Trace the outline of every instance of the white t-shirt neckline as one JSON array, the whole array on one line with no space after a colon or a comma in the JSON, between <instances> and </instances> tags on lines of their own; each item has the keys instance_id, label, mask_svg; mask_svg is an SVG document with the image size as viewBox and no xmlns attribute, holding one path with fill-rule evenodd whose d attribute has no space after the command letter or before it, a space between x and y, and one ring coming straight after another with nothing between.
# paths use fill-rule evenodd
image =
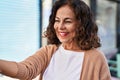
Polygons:
<instances>
[{"instance_id":1,"label":"white t-shirt neckline","mask_svg":"<svg viewBox=\"0 0 120 80\"><path fill-rule=\"evenodd\" d=\"M80 80L81 73L82 69L82 66L84 58L84 52L80 52L74 51L66 50L61 46L63 45L59 46L58 50L54 53L50 61L50 63L46 69L43 75L43 80Z\"/></svg>"}]
</instances>

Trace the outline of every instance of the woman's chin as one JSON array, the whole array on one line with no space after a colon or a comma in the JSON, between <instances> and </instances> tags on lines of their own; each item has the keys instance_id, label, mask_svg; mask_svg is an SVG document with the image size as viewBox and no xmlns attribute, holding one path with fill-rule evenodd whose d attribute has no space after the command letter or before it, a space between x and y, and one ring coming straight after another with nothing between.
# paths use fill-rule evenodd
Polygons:
<instances>
[{"instance_id":1,"label":"woman's chin","mask_svg":"<svg viewBox=\"0 0 120 80\"><path fill-rule=\"evenodd\" d=\"M61 43L71 43L71 40L66 39L64 40L60 40Z\"/></svg>"},{"instance_id":2,"label":"woman's chin","mask_svg":"<svg viewBox=\"0 0 120 80\"><path fill-rule=\"evenodd\" d=\"M69 41L67 40L60 40L61 43L67 43Z\"/></svg>"}]
</instances>

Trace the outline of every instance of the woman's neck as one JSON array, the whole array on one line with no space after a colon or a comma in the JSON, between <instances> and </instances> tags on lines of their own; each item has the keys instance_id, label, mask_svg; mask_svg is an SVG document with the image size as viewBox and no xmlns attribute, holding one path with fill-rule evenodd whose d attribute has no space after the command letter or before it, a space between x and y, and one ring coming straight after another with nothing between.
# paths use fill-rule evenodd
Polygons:
<instances>
[{"instance_id":1,"label":"woman's neck","mask_svg":"<svg viewBox=\"0 0 120 80\"><path fill-rule=\"evenodd\" d=\"M62 47L63 45L64 49L74 51L84 51L82 50L81 50L79 46L75 43L71 42L72 43L62 43Z\"/></svg>"}]
</instances>

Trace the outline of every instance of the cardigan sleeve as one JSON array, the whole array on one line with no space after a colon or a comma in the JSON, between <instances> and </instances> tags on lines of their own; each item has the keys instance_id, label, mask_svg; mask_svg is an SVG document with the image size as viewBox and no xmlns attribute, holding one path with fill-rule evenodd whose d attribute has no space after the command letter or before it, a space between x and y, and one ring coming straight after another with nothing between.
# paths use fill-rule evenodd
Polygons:
<instances>
[{"instance_id":1,"label":"cardigan sleeve","mask_svg":"<svg viewBox=\"0 0 120 80\"><path fill-rule=\"evenodd\" d=\"M19 63L17 63L18 71L16 76L15 77L20 79L23 80L32 80L33 79L40 74L41 79L42 77L42 76L46 68L49 63L53 53L55 52L58 47L55 45L48 45L46 46L45 46L41 48L33 55L29 57L25 60Z\"/></svg>"},{"instance_id":2,"label":"cardigan sleeve","mask_svg":"<svg viewBox=\"0 0 120 80\"><path fill-rule=\"evenodd\" d=\"M35 54L29 57L25 60L19 63L17 63L18 71L16 76L15 77L20 79L23 80L31 80L41 73L45 66L46 66L47 62L47 55L46 48L44 47L40 49L35 53Z\"/></svg>"}]
</instances>

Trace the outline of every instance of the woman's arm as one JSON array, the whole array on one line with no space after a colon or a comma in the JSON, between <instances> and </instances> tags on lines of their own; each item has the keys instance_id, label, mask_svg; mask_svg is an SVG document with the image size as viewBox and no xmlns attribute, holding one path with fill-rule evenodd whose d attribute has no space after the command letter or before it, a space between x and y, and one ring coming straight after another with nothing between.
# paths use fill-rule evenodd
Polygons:
<instances>
[{"instance_id":1,"label":"woman's arm","mask_svg":"<svg viewBox=\"0 0 120 80\"><path fill-rule=\"evenodd\" d=\"M13 77L16 75L18 70L16 62L8 61L4 60L0 60L0 73L8 76Z\"/></svg>"},{"instance_id":2,"label":"woman's arm","mask_svg":"<svg viewBox=\"0 0 120 80\"><path fill-rule=\"evenodd\" d=\"M37 52L36 50L36 53L31 56L30 56L24 60L20 62L15 62L3 60L0 60L0 73L5 75L8 76L15 78L21 79L24 80L31 80L41 73L47 64L46 64L48 61L48 57L47 59L48 55L46 52L47 51L45 47L42 47L44 48L40 48Z\"/></svg>"},{"instance_id":3,"label":"woman's arm","mask_svg":"<svg viewBox=\"0 0 120 80\"><path fill-rule=\"evenodd\" d=\"M0 60L0 73L1 73L5 75L20 79L25 80L31 80L40 74L43 73L49 62L52 56L52 52L53 54L54 52L57 48L58 47L52 45L50 46L45 46L41 48L37 51L36 52L36 53L31 56L28 57L28 58L21 62L16 62L18 63L10 61Z\"/></svg>"}]
</instances>

